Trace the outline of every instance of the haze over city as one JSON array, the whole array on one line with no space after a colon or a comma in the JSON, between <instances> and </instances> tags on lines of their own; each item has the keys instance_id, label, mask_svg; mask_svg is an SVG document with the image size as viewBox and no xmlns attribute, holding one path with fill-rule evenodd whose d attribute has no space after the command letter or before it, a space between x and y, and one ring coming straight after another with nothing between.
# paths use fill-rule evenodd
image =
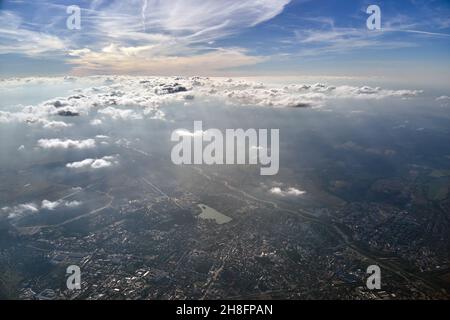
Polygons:
<instances>
[{"instance_id":1,"label":"haze over city","mask_svg":"<svg viewBox=\"0 0 450 320\"><path fill-rule=\"evenodd\" d=\"M380 300L448 300L450 286L450 4L444 0L365 1L249 0L31 1L11 0L0 2L0 299L43 300ZM270 303L261 303L257 309L246 308L246 312L272 312ZM182 306L181 315L196 311ZM198 313L214 312L204 307Z\"/></svg>"}]
</instances>

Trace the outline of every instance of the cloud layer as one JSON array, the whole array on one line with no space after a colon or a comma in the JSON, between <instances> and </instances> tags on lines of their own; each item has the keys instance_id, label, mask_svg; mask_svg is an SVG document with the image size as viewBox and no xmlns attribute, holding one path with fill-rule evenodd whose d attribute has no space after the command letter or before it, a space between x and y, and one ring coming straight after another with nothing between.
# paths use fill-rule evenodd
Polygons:
<instances>
[{"instance_id":1,"label":"cloud layer","mask_svg":"<svg viewBox=\"0 0 450 320\"><path fill-rule=\"evenodd\" d=\"M265 60L261 57L248 54L244 48L236 47L224 47L213 45L216 41L269 20L281 13L290 0L251 0L247 1L221 0L202 1L198 0L139 0L123 1L113 0L111 1L93 1L89 7L82 10L82 21L83 38L76 32L70 32L63 23L67 17L64 5L48 4L59 15L53 18L53 24L45 25L29 24L24 16L14 11L6 11L0 12L2 27L0 31L0 54L5 53L21 54L33 57L43 57L50 53L64 58L69 65L76 66L73 70L76 75L95 74L151 74L156 75L179 74L201 73L209 75L218 73L223 69L255 64Z\"/></svg>"},{"instance_id":2,"label":"cloud layer","mask_svg":"<svg viewBox=\"0 0 450 320\"><path fill-rule=\"evenodd\" d=\"M245 80L241 78L169 77L95 76L97 77L63 78L42 78L5 79L0 82L0 88L7 90L36 83L42 86L52 85L56 82L73 82L74 86L81 85L88 88L76 90L73 95L51 99L38 104L15 108L14 111L0 111L0 123L25 123L31 126L36 125L53 130L62 130L73 126L72 118L89 116L91 125L100 126L109 120L119 121L150 120L166 120L166 116L161 106L174 103L189 104L197 99L204 100L215 99L224 103L242 106L255 106L281 108L321 107L336 99L380 100L389 98L394 99L409 99L422 95L422 90L394 90L377 87L344 85L336 86L318 83L314 84L296 84L277 86ZM95 147L95 140L91 139L81 140L43 139L37 142L39 147L47 149L67 149L71 148L84 149ZM449 102L446 97L440 97L435 100L440 104Z\"/></svg>"}]
</instances>

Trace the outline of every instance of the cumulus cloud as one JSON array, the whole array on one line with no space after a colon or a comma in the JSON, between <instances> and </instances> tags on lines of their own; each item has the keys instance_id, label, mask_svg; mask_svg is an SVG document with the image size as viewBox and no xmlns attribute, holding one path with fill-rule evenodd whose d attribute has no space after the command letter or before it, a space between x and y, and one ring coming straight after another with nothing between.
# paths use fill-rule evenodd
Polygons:
<instances>
[{"instance_id":1,"label":"cumulus cloud","mask_svg":"<svg viewBox=\"0 0 450 320\"><path fill-rule=\"evenodd\" d=\"M275 194L273 195L283 196L281 197L291 196L295 197L300 196L306 194L306 191L303 191L293 187L291 187L283 189L280 187L274 187L270 189L270 193Z\"/></svg>"},{"instance_id":2,"label":"cumulus cloud","mask_svg":"<svg viewBox=\"0 0 450 320\"><path fill-rule=\"evenodd\" d=\"M85 89L77 89L77 94L69 96L52 99L33 106L26 106L17 112L5 111L0 111L0 121L5 123L20 122L30 125L38 124L45 128L62 130L73 125L56 119L61 110L69 110L83 117L93 114L94 118L89 120L91 125L100 126L109 118L116 120L129 120L144 119L164 121L167 115L160 109L163 105L177 103L183 104L198 99L217 99L226 103L243 106L256 106L280 108L288 107L292 108L321 107L326 105L328 101L335 99L359 99L363 100L400 99L410 99L420 95L422 90L395 90L379 87L342 85L336 86L319 83L313 84L294 84L283 86L268 85L239 78L234 79L201 77L147 77L125 76L96 76L71 79L84 84L96 84ZM7 87L21 85L25 86L31 81L37 81L34 77L23 79L8 79L0 81L0 87ZM40 79L42 85L59 81L66 81L65 78ZM443 103L447 100L444 95L437 100Z\"/></svg>"},{"instance_id":3,"label":"cumulus cloud","mask_svg":"<svg viewBox=\"0 0 450 320\"><path fill-rule=\"evenodd\" d=\"M438 102L440 102L441 106L450 106L450 96L444 95L443 96L437 97L435 100Z\"/></svg>"},{"instance_id":4,"label":"cumulus cloud","mask_svg":"<svg viewBox=\"0 0 450 320\"><path fill-rule=\"evenodd\" d=\"M4 207L0 210L4 213L6 213L8 218L11 219L19 218L29 214L37 213L39 210L37 206L33 203L25 203L27 204L22 204L11 207Z\"/></svg>"},{"instance_id":5,"label":"cumulus cloud","mask_svg":"<svg viewBox=\"0 0 450 320\"><path fill-rule=\"evenodd\" d=\"M102 120L98 119L94 119L90 121L90 124L94 126L98 126L102 124L103 123Z\"/></svg>"},{"instance_id":6,"label":"cumulus cloud","mask_svg":"<svg viewBox=\"0 0 450 320\"><path fill-rule=\"evenodd\" d=\"M70 127L73 125L69 124L68 124L62 121L47 121L49 122L45 122L45 124L43 126L44 128L57 129Z\"/></svg>"},{"instance_id":7,"label":"cumulus cloud","mask_svg":"<svg viewBox=\"0 0 450 320\"><path fill-rule=\"evenodd\" d=\"M82 203L78 201L64 201L60 200L52 202L52 201L47 200L43 200L41 205L41 209L52 211L58 208L59 207L64 206L70 208L74 208L80 206Z\"/></svg>"},{"instance_id":8,"label":"cumulus cloud","mask_svg":"<svg viewBox=\"0 0 450 320\"><path fill-rule=\"evenodd\" d=\"M24 110L16 112L0 111L0 123L25 123L31 125L39 125L47 129L60 129L70 127L73 125L60 121L54 121L47 118L49 114L42 110L38 113L34 113L29 107L25 107Z\"/></svg>"},{"instance_id":9,"label":"cumulus cloud","mask_svg":"<svg viewBox=\"0 0 450 320\"><path fill-rule=\"evenodd\" d=\"M98 113L101 114L109 116L113 119L116 120L133 120L142 119L142 116L134 111L135 110L127 109L122 109L111 107L107 107L107 108L99 110Z\"/></svg>"},{"instance_id":10,"label":"cumulus cloud","mask_svg":"<svg viewBox=\"0 0 450 320\"><path fill-rule=\"evenodd\" d=\"M98 159L86 159L81 161L70 163L67 164L66 167L72 169L100 169L110 167L114 165L118 164L117 156L105 156L105 157Z\"/></svg>"},{"instance_id":11,"label":"cumulus cloud","mask_svg":"<svg viewBox=\"0 0 450 320\"><path fill-rule=\"evenodd\" d=\"M4 214L10 219L18 219L23 218L29 215L38 213L40 210L44 210L53 211L60 207L73 208L80 206L83 203L79 201L67 201L59 200L55 201L43 200L40 206L33 203L28 203L16 205L11 207L7 206L0 209L0 212Z\"/></svg>"},{"instance_id":12,"label":"cumulus cloud","mask_svg":"<svg viewBox=\"0 0 450 320\"><path fill-rule=\"evenodd\" d=\"M77 83L88 88L84 89L77 89L75 94L65 97L54 98L35 105L17 106L17 111L0 111L0 123L21 123L31 126L39 125L46 129L60 130L73 127L73 123L61 121L61 114L77 114L82 118L98 113L96 117L90 119L90 124L94 126L101 126L107 117L130 120L144 118L158 120L165 120L165 114L158 107L164 103L179 100L184 100L183 96L175 94L160 94L155 92L161 83L165 83L169 89L174 78L153 78L151 85L144 85L139 82L146 78L124 77L100 77L90 77L76 78L69 80ZM66 77L56 77L54 78L19 78L0 79L0 88L7 90L11 88L24 87L30 84L48 86L56 85L60 82L67 81Z\"/></svg>"},{"instance_id":13,"label":"cumulus cloud","mask_svg":"<svg viewBox=\"0 0 450 320\"><path fill-rule=\"evenodd\" d=\"M38 142L38 146L45 149L88 149L93 148L97 145L96 144L94 139L78 140L73 140L67 139L69 140L53 139L40 139Z\"/></svg>"},{"instance_id":14,"label":"cumulus cloud","mask_svg":"<svg viewBox=\"0 0 450 320\"><path fill-rule=\"evenodd\" d=\"M391 90L378 87L374 88L367 86L333 86L319 83L313 84L293 84L282 87L272 87L259 83L254 83L240 79L229 79L227 80L215 78L202 78L193 80L194 93L198 95L211 97L217 97L239 105L301 108L306 107L320 107L324 105L327 100L336 99L374 99L397 98L405 99L414 97L421 94L422 90Z\"/></svg>"},{"instance_id":15,"label":"cumulus cloud","mask_svg":"<svg viewBox=\"0 0 450 320\"><path fill-rule=\"evenodd\" d=\"M368 98L372 97L376 99L380 99L390 97L411 98L416 96L424 92L421 90L389 90L378 87L373 88L368 86L357 87L347 86L336 87L336 97L347 98Z\"/></svg>"},{"instance_id":16,"label":"cumulus cloud","mask_svg":"<svg viewBox=\"0 0 450 320\"><path fill-rule=\"evenodd\" d=\"M48 200L43 200L41 206L42 209L51 210L51 211L56 209L61 203L60 201L52 202Z\"/></svg>"}]
</instances>

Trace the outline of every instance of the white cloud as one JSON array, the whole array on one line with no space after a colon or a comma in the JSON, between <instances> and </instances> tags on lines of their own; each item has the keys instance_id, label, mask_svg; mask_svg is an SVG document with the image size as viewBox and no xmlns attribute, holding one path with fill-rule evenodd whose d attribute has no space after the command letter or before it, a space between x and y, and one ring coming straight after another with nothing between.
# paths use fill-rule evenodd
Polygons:
<instances>
[{"instance_id":1,"label":"white cloud","mask_svg":"<svg viewBox=\"0 0 450 320\"><path fill-rule=\"evenodd\" d=\"M79 55L70 62L75 65L73 72L79 75L102 73L106 72L112 74L124 74L141 75L145 74L160 75L172 75L176 74L189 76L198 75L202 75L209 76L222 74L224 69L233 68L260 63L266 60L265 57L248 55L245 50L237 48L227 48L229 49L218 48L211 52L186 55L179 54L168 56L160 54L156 55L152 54L151 50L145 47L141 48L134 48L136 53L131 56L128 54L124 54L124 50L130 51L130 48L122 47L116 49L99 52L92 52L85 54Z\"/></svg>"},{"instance_id":2,"label":"white cloud","mask_svg":"<svg viewBox=\"0 0 450 320\"><path fill-rule=\"evenodd\" d=\"M0 111L0 123L21 122L31 126L35 124L41 125L45 128L64 129L72 125L61 121L54 121L55 114L62 108L69 109L83 117L98 113L96 117L90 121L90 125L101 126L110 118L116 120L130 120L143 119L166 120L166 114L159 108L165 104L182 103L196 99L217 99L226 103L242 106L256 106L280 108L291 107L321 107L334 99L352 99L377 100L390 98L395 99L409 99L420 95L422 90L394 90L385 88L365 86L352 86L346 85L334 86L320 83L312 84L294 84L283 86L277 86L254 82L241 78L230 79L209 77L148 77L126 76L98 76L92 77L74 78L77 82L96 85L78 90L76 95L52 99L36 105L23 107L19 112L12 112ZM48 140L42 139L41 147L78 148L95 147L95 142L91 139L82 141L60 140L56 139ZM0 86L5 87L25 85L30 81L38 81L32 78L26 78L21 80L13 79L7 79L0 82ZM64 77L53 79L41 79L40 83L44 85L48 82L64 81ZM445 95L437 100L445 103ZM183 87L186 91L176 91L178 87ZM160 88L169 88L172 90L164 90Z\"/></svg>"},{"instance_id":3,"label":"white cloud","mask_svg":"<svg viewBox=\"0 0 450 320\"><path fill-rule=\"evenodd\" d=\"M439 97L438 97L435 99L436 101L441 103L441 106L450 106L450 96L444 95Z\"/></svg>"},{"instance_id":4,"label":"white cloud","mask_svg":"<svg viewBox=\"0 0 450 320\"><path fill-rule=\"evenodd\" d=\"M65 167L72 169L98 169L110 167L118 164L117 156L108 156L98 159L86 159L78 162L68 163Z\"/></svg>"},{"instance_id":5,"label":"white cloud","mask_svg":"<svg viewBox=\"0 0 450 320\"><path fill-rule=\"evenodd\" d=\"M199 37L199 33L210 40L226 35L238 29L254 26L270 19L281 13L285 5L289 3L289 0L271 0L247 1L237 2L234 0L211 0L207 1L197 0L178 0L166 1L150 0L147 7L146 17L149 21L146 23L153 23L149 27L155 26L167 31L180 32L184 35L195 36Z\"/></svg>"},{"instance_id":6,"label":"white cloud","mask_svg":"<svg viewBox=\"0 0 450 320\"><path fill-rule=\"evenodd\" d=\"M38 146L45 149L88 149L93 148L97 145L96 144L94 139L78 140L73 140L67 139L69 140L53 139L40 139L38 142Z\"/></svg>"},{"instance_id":7,"label":"white cloud","mask_svg":"<svg viewBox=\"0 0 450 320\"><path fill-rule=\"evenodd\" d=\"M62 121L53 121L47 119L48 114L45 109L38 112L34 112L34 107L25 107L22 111L14 112L0 111L0 123L25 123L29 125L40 125L46 129L60 129L70 127L73 125L69 124Z\"/></svg>"},{"instance_id":8,"label":"white cloud","mask_svg":"<svg viewBox=\"0 0 450 320\"><path fill-rule=\"evenodd\" d=\"M28 214L30 214L37 213L39 210L37 206L33 203L25 203L27 204L22 204L12 207L4 207L0 210L7 214L8 218L10 219L19 218Z\"/></svg>"},{"instance_id":9,"label":"white cloud","mask_svg":"<svg viewBox=\"0 0 450 320\"><path fill-rule=\"evenodd\" d=\"M65 166L68 168L77 169L81 168L90 167L95 160L93 159L86 159L81 161L70 163L69 163Z\"/></svg>"},{"instance_id":10,"label":"white cloud","mask_svg":"<svg viewBox=\"0 0 450 320\"><path fill-rule=\"evenodd\" d=\"M90 121L90 124L94 126L98 126L102 124L103 123L102 120L98 119L93 119L95 120Z\"/></svg>"},{"instance_id":11,"label":"white cloud","mask_svg":"<svg viewBox=\"0 0 450 320\"><path fill-rule=\"evenodd\" d=\"M41 210L46 210L53 211L62 206L69 208L74 208L80 206L82 203L78 201L64 201L60 200L56 201L43 200L40 206L33 203L28 203L16 205L11 207L7 206L0 209L0 212L6 214L9 219L19 219L25 217L29 215L38 213Z\"/></svg>"},{"instance_id":12,"label":"white cloud","mask_svg":"<svg viewBox=\"0 0 450 320\"><path fill-rule=\"evenodd\" d=\"M93 169L97 169L104 168L112 166L114 162L109 160L112 160L110 159L108 160L104 158L102 159L96 159L91 165L91 166Z\"/></svg>"},{"instance_id":13,"label":"white cloud","mask_svg":"<svg viewBox=\"0 0 450 320\"><path fill-rule=\"evenodd\" d=\"M46 121L43 127L45 128L56 129L71 127L73 125L69 124L68 124L62 121Z\"/></svg>"},{"instance_id":14,"label":"white cloud","mask_svg":"<svg viewBox=\"0 0 450 320\"><path fill-rule=\"evenodd\" d=\"M41 206L42 209L50 210L50 211L54 210L59 206L61 205L61 201L58 201L52 202L48 200L43 200Z\"/></svg>"},{"instance_id":15,"label":"white cloud","mask_svg":"<svg viewBox=\"0 0 450 320\"><path fill-rule=\"evenodd\" d=\"M52 201L47 200L43 200L41 205L41 209L52 211L58 208L59 207L64 206L70 208L74 208L80 206L82 203L78 201L64 201L60 200L52 202Z\"/></svg>"},{"instance_id":16,"label":"white cloud","mask_svg":"<svg viewBox=\"0 0 450 320\"><path fill-rule=\"evenodd\" d=\"M367 86L355 87L357 86L334 86L318 83L310 85L302 84L295 84L286 86L282 88L276 87L270 87L260 84L249 82L245 80L233 79L226 80L225 79L197 79L192 81L193 91L197 95L209 97L217 97L236 104L243 105L259 106L282 107L322 107L327 100L336 99L358 99L411 98L421 94L422 90L395 90L383 89L378 87L374 88Z\"/></svg>"},{"instance_id":17,"label":"white cloud","mask_svg":"<svg viewBox=\"0 0 450 320\"><path fill-rule=\"evenodd\" d=\"M67 201L66 203L65 201L65 206L71 208L73 208L78 207L82 205L82 202L78 201Z\"/></svg>"},{"instance_id":18,"label":"white cloud","mask_svg":"<svg viewBox=\"0 0 450 320\"><path fill-rule=\"evenodd\" d=\"M107 108L99 110L98 113L109 116L113 119L116 120L133 120L142 119L142 116L134 111L135 110L127 109L122 109L111 107L107 107Z\"/></svg>"},{"instance_id":19,"label":"white cloud","mask_svg":"<svg viewBox=\"0 0 450 320\"><path fill-rule=\"evenodd\" d=\"M287 196L291 196L295 197L300 196L306 194L306 191L303 191L293 187L290 187L286 189L282 189L281 187L274 187L270 189L270 193L280 196L284 197Z\"/></svg>"},{"instance_id":20,"label":"white cloud","mask_svg":"<svg viewBox=\"0 0 450 320\"><path fill-rule=\"evenodd\" d=\"M183 136L187 137L191 137L202 136L204 135L205 131L198 131L192 132L188 130L184 129L179 129L175 131L175 134L179 136L177 137L183 137Z\"/></svg>"}]
</instances>

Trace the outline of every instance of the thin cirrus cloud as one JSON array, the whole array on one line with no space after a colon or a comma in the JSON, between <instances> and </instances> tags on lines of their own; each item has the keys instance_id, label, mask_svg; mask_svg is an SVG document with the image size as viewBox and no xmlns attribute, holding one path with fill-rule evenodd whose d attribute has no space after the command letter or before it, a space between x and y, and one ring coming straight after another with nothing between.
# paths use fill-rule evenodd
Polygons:
<instances>
[{"instance_id":1,"label":"thin cirrus cloud","mask_svg":"<svg viewBox=\"0 0 450 320\"><path fill-rule=\"evenodd\" d=\"M307 46L298 52L298 56L314 56L333 53L344 53L360 49L370 48L380 50L410 48L418 46L414 42L406 41L389 41L385 40L386 32L374 32L359 28L339 28L333 27L328 30L313 30L295 31L296 40L300 43Z\"/></svg>"},{"instance_id":2,"label":"thin cirrus cloud","mask_svg":"<svg viewBox=\"0 0 450 320\"><path fill-rule=\"evenodd\" d=\"M333 53L338 54L362 49L383 50L397 49L419 47L420 45L416 38L405 36L407 34L439 39L446 39L450 38L450 33L436 31L432 32L425 30L430 27L430 22L416 21L418 20L398 14L387 18L382 14L383 23L381 30L370 30L366 28L340 26L333 18L323 17L305 18L316 28L298 29L294 31L296 42L303 46L298 53L299 56L314 56ZM433 22L432 24L435 30L442 26L442 22Z\"/></svg>"},{"instance_id":3,"label":"thin cirrus cloud","mask_svg":"<svg viewBox=\"0 0 450 320\"><path fill-rule=\"evenodd\" d=\"M29 27L26 27L26 24L18 14L10 11L0 11L0 19L1 23L0 34L0 54L18 53L29 56L37 56L51 52L59 52L64 51L67 46L66 41L55 35L53 35L35 30L33 30Z\"/></svg>"},{"instance_id":4,"label":"thin cirrus cloud","mask_svg":"<svg viewBox=\"0 0 450 320\"><path fill-rule=\"evenodd\" d=\"M374 58L391 63L399 52L405 52L412 62L404 67L397 67L409 71L410 67L417 68L417 61L422 61L423 53L409 48L416 47L437 59L430 60L431 70L439 70L449 43L450 35L448 17L449 9L444 0L436 0L436 6L415 2L405 3L401 8L387 1L378 1L382 11L382 30L373 31L366 29L366 2L362 0L343 4L334 1L252 0L243 1L227 0L139 0L121 1L117 0L73 1L69 5L79 5L81 9L81 30L69 30L66 25L68 2L61 0L49 0L42 2L6 0L0 3L0 55L13 55L5 58L14 62L17 57L25 58L43 73L48 72L42 60L46 60L48 64L65 70L69 69L73 75L111 74L130 75L184 75L219 76L235 74L244 75L251 73L292 73L314 67L320 70L323 64L302 65L306 61L325 59L346 54L351 58L357 57L361 62L362 70ZM339 66L330 66L343 73L355 65L344 58ZM16 73L17 60L5 73ZM381 50L391 50L392 54L379 55ZM333 74L329 67L325 72Z\"/></svg>"},{"instance_id":5,"label":"thin cirrus cloud","mask_svg":"<svg viewBox=\"0 0 450 320\"><path fill-rule=\"evenodd\" d=\"M212 0L208 1L190 0L154 1L134 1L130 2L114 1L104 8L100 2L93 6L93 13L88 21L95 33L103 35L103 47L93 49L83 48L70 51L72 58L71 63L75 65L74 74L100 73L105 70L118 74L134 74L151 73L156 75L171 74L189 74L193 69L195 74L211 74L221 70L260 63L266 60L262 57L248 54L247 50L238 47L224 48L210 46L216 41L239 31L269 20L281 13L290 0L265 0L238 2L231 0Z\"/></svg>"},{"instance_id":6,"label":"thin cirrus cloud","mask_svg":"<svg viewBox=\"0 0 450 320\"><path fill-rule=\"evenodd\" d=\"M124 2L115 0L110 2L105 7L102 1L93 6L93 12L96 12L94 26L99 33L106 33L109 37L127 40L131 38L139 40L146 38L150 40L169 40L195 42L202 42L213 41L238 31L244 28L251 27L271 19L281 13L290 0L254 0L246 1L224 0L211 0L207 1L197 0L169 0L165 1L153 0L137 0Z\"/></svg>"},{"instance_id":7,"label":"thin cirrus cloud","mask_svg":"<svg viewBox=\"0 0 450 320\"><path fill-rule=\"evenodd\" d=\"M45 14L54 14L45 19L41 19L37 22L29 22L29 8L24 8L20 11L4 10L0 12L0 19L2 23L0 30L0 54L19 54L31 57L60 57L68 64L74 66L73 73L78 75L106 73L127 74L143 73L162 74L187 73L191 70L203 70L211 74L223 69L255 64L264 61L263 57L249 55L244 48L234 47L223 48L210 46L216 41L230 35L269 20L281 13L290 0L255 0L240 2L232 0L169 0L165 1L148 0L116 1L93 1L88 8L82 7L82 29L79 33L68 30L65 25L66 7L56 1L45 3L51 10ZM34 3L23 2L24 6L39 6Z\"/></svg>"}]
</instances>

